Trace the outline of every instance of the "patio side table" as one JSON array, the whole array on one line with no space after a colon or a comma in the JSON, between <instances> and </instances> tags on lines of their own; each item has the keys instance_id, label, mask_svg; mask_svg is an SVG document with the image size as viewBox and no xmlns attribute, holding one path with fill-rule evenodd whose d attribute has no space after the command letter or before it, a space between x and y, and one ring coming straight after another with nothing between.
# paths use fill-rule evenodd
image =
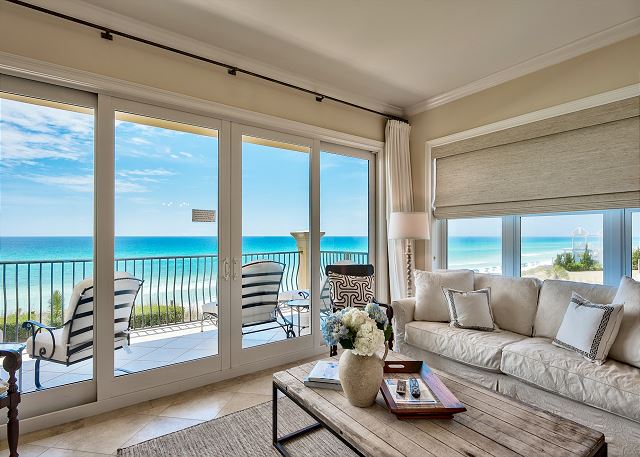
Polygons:
<instances>
[{"instance_id":1,"label":"patio side table","mask_svg":"<svg viewBox=\"0 0 640 457\"><path fill-rule=\"evenodd\" d=\"M291 316L293 316L293 311L297 312L297 322L298 336L300 336L301 330L307 327L306 325L301 325L301 312L309 312L310 303L310 299L293 299L295 300L290 300L286 302L286 306L290 308L291 312Z\"/></svg>"},{"instance_id":2,"label":"patio side table","mask_svg":"<svg viewBox=\"0 0 640 457\"><path fill-rule=\"evenodd\" d=\"M19 433L18 404L20 403L20 394L17 384L16 372L20 369L22 362L22 352L25 348L25 344L11 343L0 343L0 355L3 359L2 365L5 371L9 374L8 385L8 390L0 396L0 408L8 408L7 438L9 447L10 457L18 457L18 450L17 452Z\"/></svg>"}]
</instances>

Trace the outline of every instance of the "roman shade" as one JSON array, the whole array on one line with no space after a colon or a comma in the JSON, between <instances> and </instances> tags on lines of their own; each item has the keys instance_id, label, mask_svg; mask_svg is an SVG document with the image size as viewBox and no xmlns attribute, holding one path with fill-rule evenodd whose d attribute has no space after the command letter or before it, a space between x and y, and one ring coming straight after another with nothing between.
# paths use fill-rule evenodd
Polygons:
<instances>
[{"instance_id":1,"label":"roman shade","mask_svg":"<svg viewBox=\"0 0 640 457\"><path fill-rule=\"evenodd\" d=\"M639 96L627 99L432 148L432 158L435 162L435 188L434 213L437 218L452 218L622 208L640 206L640 149Z\"/></svg>"}]
</instances>

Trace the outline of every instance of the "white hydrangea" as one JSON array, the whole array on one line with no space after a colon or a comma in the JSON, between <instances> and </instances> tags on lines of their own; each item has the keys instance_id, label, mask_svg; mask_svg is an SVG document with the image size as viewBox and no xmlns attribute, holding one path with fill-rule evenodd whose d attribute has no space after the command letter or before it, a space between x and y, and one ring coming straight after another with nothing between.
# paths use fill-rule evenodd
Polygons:
<instances>
[{"instance_id":1,"label":"white hydrangea","mask_svg":"<svg viewBox=\"0 0 640 457\"><path fill-rule=\"evenodd\" d=\"M342 320L343 324L348 328L353 330L357 332L360 327L368 320L370 320L368 313L362 310L355 308L351 308L343 315Z\"/></svg>"},{"instance_id":2,"label":"white hydrangea","mask_svg":"<svg viewBox=\"0 0 640 457\"><path fill-rule=\"evenodd\" d=\"M376 322L367 316L365 321L358 329L352 352L357 355L364 356L371 356L384 344L385 340L384 332L377 328Z\"/></svg>"}]
</instances>

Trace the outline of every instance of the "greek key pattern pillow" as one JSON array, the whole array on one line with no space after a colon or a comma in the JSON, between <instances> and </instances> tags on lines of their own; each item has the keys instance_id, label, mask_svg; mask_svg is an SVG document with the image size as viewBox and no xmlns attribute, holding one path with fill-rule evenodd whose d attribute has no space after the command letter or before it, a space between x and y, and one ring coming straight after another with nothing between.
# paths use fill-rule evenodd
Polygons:
<instances>
[{"instance_id":1,"label":"greek key pattern pillow","mask_svg":"<svg viewBox=\"0 0 640 457\"><path fill-rule=\"evenodd\" d=\"M609 351L618 333L623 314L623 304L608 305L594 304L573 291L571 299L558 332L553 341L554 345L575 351L589 361L601 364L605 361Z\"/></svg>"},{"instance_id":2,"label":"greek key pattern pillow","mask_svg":"<svg viewBox=\"0 0 640 457\"><path fill-rule=\"evenodd\" d=\"M458 328L485 331L493 331L496 329L490 304L490 288L467 292L442 287L442 289L449 307L450 319L450 326Z\"/></svg>"},{"instance_id":3,"label":"greek key pattern pillow","mask_svg":"<svg viewBox=\"0 0 640 457\"><path fill-rule=\"evenodd\" d=\"M328 276L331 300L334 306L341 308L344 307L363 307L370 303L374 300L374 276L356 276L339 274L330 272Z\"/></svg>"}]
</instances>

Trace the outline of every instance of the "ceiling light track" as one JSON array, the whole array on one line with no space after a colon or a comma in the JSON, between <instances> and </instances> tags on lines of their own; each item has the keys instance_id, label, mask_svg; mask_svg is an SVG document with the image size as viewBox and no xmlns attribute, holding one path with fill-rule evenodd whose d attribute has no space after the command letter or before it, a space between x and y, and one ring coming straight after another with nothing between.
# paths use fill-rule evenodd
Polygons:
<instances>
[{"instance_id":1,"label":"ceiling light track","mask_svg":"<svg viewBox=\"0 0 640 457\"><path fill-rule=\"evenodd\" d=\"M149 40L87 21L68 15L19 0L4 0L20 6L101 31L101 38L111 41L117 36L148 45L157 48L211 64L226 69L229 75L236 76L238 73L250 76L311 95L315 97L316 101L321 102L325 99L354 108L382 116L389 119L407 122L407 120L397 116L368 108L360 105L314 91L283 81L205 57L186 51Z\"/></svg>"}]
</instances>

